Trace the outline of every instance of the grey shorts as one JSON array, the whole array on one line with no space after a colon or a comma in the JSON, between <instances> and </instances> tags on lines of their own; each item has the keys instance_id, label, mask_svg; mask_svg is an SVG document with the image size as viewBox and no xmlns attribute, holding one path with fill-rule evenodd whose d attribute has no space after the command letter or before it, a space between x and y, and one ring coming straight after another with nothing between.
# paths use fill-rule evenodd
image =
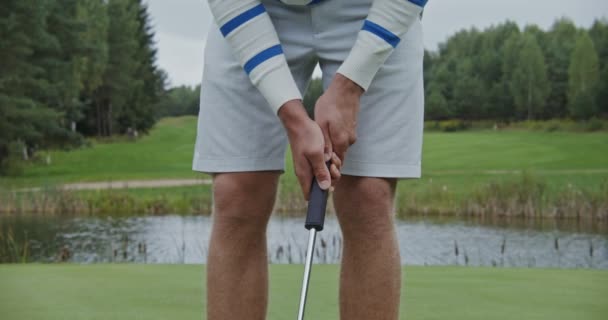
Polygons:
<instances>
[{"instance_id":1,"label":"grey shorts","mask_svg":"<svg viewBox=\"0 0 608 320\"><path fill-rule=\"evenodd\" d=\"M216 26L211 26L206 46L197 137L192 170L211 173L284 170L287 137L279 119L268 106L264 98L251 83L247 75L233 55L229 46ZM370 87L362 97L358 121L357 135L358 139L348 150L342 171L344 175L396 178L420 178L424 104L423 81L423 45L421 23L416 21L375 77ZM315 67L319 62L324 88L328 86L338 68L349 53L368 13L372 0L328 0L310 7L287 6L275 0L263 1L276 29L293 76L301 92L304 93Z\"/></svg>"}]
</instances>

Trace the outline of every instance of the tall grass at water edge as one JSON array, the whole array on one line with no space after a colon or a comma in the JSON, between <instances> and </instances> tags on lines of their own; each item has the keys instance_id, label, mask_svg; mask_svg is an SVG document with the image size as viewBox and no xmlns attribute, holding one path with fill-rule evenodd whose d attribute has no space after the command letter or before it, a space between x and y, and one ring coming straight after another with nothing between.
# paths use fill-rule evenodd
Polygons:
<instances>
[{"instance_id":1,"label":"tall grass at water edge","mask_svg":"<svg viewBox=\"0 0 608 320\"><path fill-rule=\"evenodd\" d=\"M398 217L426 215L433 216L466 216L587 219L601 221L608 221L608 180L604 180L597 189L569 185L557 191L551 190L545 180L529 173L523 173L517 178L490 182L479 185L464 194L457 194L439 184L433 185L419 192L409 193L410 189L397 189L396 213ZM49 188L36 192L0 191L0 214L11 215L33 214L51 216L120 216L169 214L206 215L212 213L211 186L147 189L118 189L94 191L72 191ZM298 187L283 185L280 191L275 208L276 213L283 216L304 215L306 203L302 198ZM331 200L328 212L334 212Z\"/></svg>"}]
</instances>

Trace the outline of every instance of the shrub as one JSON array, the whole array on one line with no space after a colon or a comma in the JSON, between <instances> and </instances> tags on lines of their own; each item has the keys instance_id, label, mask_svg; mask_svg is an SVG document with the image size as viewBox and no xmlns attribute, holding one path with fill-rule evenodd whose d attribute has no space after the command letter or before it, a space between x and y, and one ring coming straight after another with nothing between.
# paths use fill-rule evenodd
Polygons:
<instances>
[{"instance_id":1,"label":"shrub","mask_svg":"<svg viewBox=\"0 0 608 320\"><path fill-rule=\"evenodd\" d=\"M585 130L590 132L604 130L602 129L606 128L605 123L605 121L600 120L602 119L595 118L593 118L586 122L585 126Z\"/></svg>"},{"instance_id":2,"label":"shrub","mask_svg":"<svg viewBox=\"0 0 608 320\"><path fill-rule=\"evenodd\" d=\"M425 122L424 129L429 131L433 131L452 132L461 131L469 129L472 127L472 123L469 121L455 119L453 120L445 120L439 121Z\"/></svg>"}]
</instances>

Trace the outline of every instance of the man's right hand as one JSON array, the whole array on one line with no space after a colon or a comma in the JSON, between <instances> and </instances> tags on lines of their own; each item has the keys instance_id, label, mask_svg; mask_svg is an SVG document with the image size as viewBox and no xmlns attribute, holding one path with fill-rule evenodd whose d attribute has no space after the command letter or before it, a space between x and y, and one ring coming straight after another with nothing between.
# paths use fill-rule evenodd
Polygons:
<instances>
[{"instance_id":1,"label":"man's right hand","mask_svg":"<svg viewBox=\"0 0 608 320\"><path fill-rule=\"evenodd\" d=\"M318 124L309 118L300 100L291 100L284 104L279 110L278 114L287 132L292 152L295 172L304 195L305 199L309 201L309 196L313 174L316 178L321 188L325 190L330 188L331 184L331 176L325 162L331 160L324 155L324 148L325 144L323 134ZM332 167L333 171L339 171Z\"/></svg>"}]
</instances>

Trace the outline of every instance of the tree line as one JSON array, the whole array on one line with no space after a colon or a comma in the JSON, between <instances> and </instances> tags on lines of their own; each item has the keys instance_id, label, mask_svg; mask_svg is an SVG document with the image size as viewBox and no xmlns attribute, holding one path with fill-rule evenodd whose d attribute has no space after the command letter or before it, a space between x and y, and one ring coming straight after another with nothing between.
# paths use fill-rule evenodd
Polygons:
<instances>
[{"instance_id":1,"label":"tree line","mask_svg":"<svg viewBox=\"0 0 608 320\"><path fill-rule=\"evenodd\" d=\"M515 22L506 22L481 31L475 28L460 31L439 46L438 51L426 51L424 66L425 74L426 120L458 119L465 120L482 120L486 119L506 122L522 120L538 120L558 118L570 118L578 120L585 120L595 117L606 117L608 112L608 24L606 20L596 20L590 29L578 29L571 20L563 18L556 21L547 32L534 25L529 25L521 29Z\"/></svg>"},{"instance_id":2,"label":"tree line","mask_svg":"<svg viewBox=\"0 0 608 320\"><path fill-rule=\"evenodd\" d=\"M577 28L571 20L564 18L557 20L547 32L533 24L520 28L516 23L508 21L481 31L475 28L460 31L450 37L435 51L425 50L424 65L425 99L425 120L441 120L454 119L467 121L478 120L491 120L503 122L565 118L585 120L595 117L608 117L608 21L597 19L589 30ZM197 115L200 86L194 87L183 86L171 89L161 103L163 115ZM316 78L309 83L303 102L308 112L312 116L315 103L323 92L322 79Z\"/></svg>"},{"instance_id":3,"label":"tree line","mask_svg":"<svg viewBox=\"0 0 608 320\"><path fill-rule=\"evenodd\" d=\"M156 122L156 106L165 89L166 75L156 65L156 51L153 38L153 32L147 8L142 0L3 0L0 4L0 171L7 168L11 157L25 157L37 149L51 147L67 147L81 144L85 135L107 136L137 130L145 133Z\"/></svg>"},{"instance_id":4,"label":"tree line","mask_svg":"<svg viewBox=\"0 0 608 320\"><path fill-rule=\"evenodd\" d=\"M26 157L41 148L78 146L85 136L109 136L133 131L146 132L160 116L197 115L200 87L178 87L166 90L166 74L156 66L156 52L149 14L143 0L5 0L0 3L0 173L7 168L11 158ZM461 119L466 121L487 120L507 122L531 119L573 118L579 120L608 116L608 21L599 19L588 29L578 28L567 18L558 19L547 31L531 24L522 28L510 21L481 30L474 28L463 30L450 37L435 51L425 51L424 65L426 106L425 115L427 120ZM311 114L314 104L323 91L320 79L313 79L304 97L304 103Z\"/></svg>"}]
</instances>

